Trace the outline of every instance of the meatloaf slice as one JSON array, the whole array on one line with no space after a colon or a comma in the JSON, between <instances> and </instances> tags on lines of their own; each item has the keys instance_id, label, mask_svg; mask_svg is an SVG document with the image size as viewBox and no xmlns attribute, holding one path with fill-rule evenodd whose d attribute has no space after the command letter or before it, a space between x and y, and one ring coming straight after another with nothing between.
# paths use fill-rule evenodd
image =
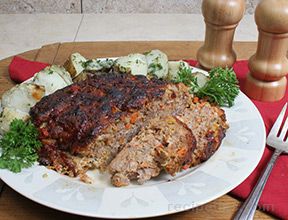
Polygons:
<instances>
[{"instance_id":1,"label":"meatloaf slice","mask_svg":"<svg viewBox=\"0 0 288 220\"><path fill-rule=\"evenodd\" d=\"M204 101L194 103L186 103L186 107L178 111L172 112L173 120L177 120L177 123L172 125L168 123L171 119L171 116L162 117L151 120L145 128L136 136L132 140L115 158L110 165L110 172L112 175L111 183L116 186L125 186L133 179L137 179L140 184L146 180L158 175L162 169L172 175L181 170L198 165L210 158L219 147L228 127L226 120L224 111L218 107ZM183 138L184 134L185 128L189 130L193 138L193 143L194 147L189 148L190 150L183 148L183 144L187 144ZM185 152L186 160L180 167L181 161L178 153L182 151ZM146 167L141 165L146 162L147 160L151 166ZM168 147L162 147L169 143Z\"/></svg>"},{"instance_id":2,"label":"meatloaf slice","mask_svg":"<svg viewBox=\"0 0 288 220\"><path fill-rule=\"evenodd\" d=\"M172 116L161 116L153 119L136 135L112 161L109 166L109 170L112 175L111 181L114 186L124 186L129 185L130 180L136 180L141 184L153 177L158 176L163 169L168 173L172 175L180 171L185 164L191 164L191 154L196 146L196 142L191 130L183 123L174 117Z\"/></svg>"},{"instance_id":3,"label":"meatloaf slice","mask_svg":"<svg viewBox=\"0 0 288 220\"><path fill-rule=\"evenodd\" d=\"M178 112L175 117L184 123L192 130L194 135L196 139L197 145L192 153L191 162L189 167L197 165L205 161L210 158L219 147L223 138L225 137L225 133L228 128L224 111L220 108L209 103L204 101L199 101L201 102L196 103L188 108L185 108L182 112Z\"/></svg>"},{"instance_id":4,"label":"meatloaf slice","mask_svg":"<svg viewBox=\"0 0 288 220\"><path fill-rule=\"evenodd\" d=\"M121 75L110 73L102 75L91 77L81 82L79 82L60 90L44 98L33 107L30 112L33 122L38 128L43 146L39 152L40 163L46 165L59 172L72 176L76 176L85 172L89 169L98 168L104 171L111 161L117 154L148 121L158 115L169 114L173 112L182 111L192 101L192 97L189 93L187 87L182 84L172 84L159 80L149 80L145 77L141 76Z\"/></svg>"}]
</instances>

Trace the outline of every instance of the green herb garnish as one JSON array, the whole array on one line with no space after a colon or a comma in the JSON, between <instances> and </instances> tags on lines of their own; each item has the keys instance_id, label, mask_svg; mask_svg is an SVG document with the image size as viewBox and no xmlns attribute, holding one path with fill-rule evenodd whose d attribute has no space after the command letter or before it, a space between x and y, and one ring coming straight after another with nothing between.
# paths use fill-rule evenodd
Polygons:
<instances>
[{"instance_id":1,"label":"green herb garnish","mask_svg":"<svg viewBox=\"0 0 288 220\"><path fill-rule=\"evenodd\" d=\"M83 68L87 68L87 66L89 66L92 62L93 64L93 60L87 60L86 62L82 62L81 64Z\"/></svg>"},{"instance_id":2,"label":"green herb garnish","mask_svg":"<svg viewBox=\"0 0 288 220\"><path fill-rule=\"evenodd\" d=\"M31 166L38 160L37 150L41 147L41 143L38 139L38 132L34 125L30 121L26 122L16 119L11 122L10 126L10 130L4 134L2 139L0 139L0 146L2 153L0 157L0 169L8 169L11 171L16 173L21 171L22 168L26 168Z\"/></svg>"},{"instance_id":3,"label":"green herb garnish","mask_svg":"<svg viewBox=\"0 0 288 220\"><path fill-rule=\"evenodd\" d=\"M159 63L151 63L148 67L148 72L152 74L156 73L155 72L163 69L163 66Z\"/></svg>"},{"instance_id":4,"label":"green herb garnish","mask_svg":"<svg viewBox=\"0 0 288 220\"><path fill-rule=\"evenodd\" d=\"M186 85L186 86L190 87L190 91L191 93L195 93L198 89L199 91L199 86L197 82L197 78L192 74L192 69L188 67L185 67L178 71L176 80L173 81L176 83L180 83L180 82Z\"/></svg>"},{"instance_id":5,"label":"green herb garnish","mask_svg":"<svg viewBox=\"0 0 288 220\"><path fill-rule=\"evenodd\" d=\"M48 72L46 72L50 75L53 74L53 70L48 70Z\"/></svg>"},{"instance_id":6,"label":"green herb garnish","mask_svg":"<svg viewBox=\"0 0 288 220\"><path fill-rule=\"evenodd\" d=\"M224 69L219 67L212 69L209 73L209 78L210 78L205 85L201 88L199 90L196 95L201 98L206 97L208 97L208 101L215 102L221 106L227 106L231 107L234 103L235 98L236 98L239 93L239 87L235 72L232 68L226 68Z\"/></svg>"},{"instance_id":7,"label":"green herb garnish","mask_svg":"<svg viewBox=\"0 0 288 220\"><path fill-rule=\"evenodd\" d=\"M81 64L84 69L89 70L100 70L104 68L105 69L109 69L113 66L114 62L112 59L108 59L108 58L104 60L97 59L99 60L93 60L93 59L85 61L87 62L82 62L82 64ZM138 59L137 61L139 62Z\"/></svg>"},{"instance_id":8,"label":"green herb garnish","mask_svg":"<svg viewBox=\"0 0 288 220\"><path fill-rule=\"evenodd\" d=\"M209 79L203 87L199 87L197 81L197 77L193 76L191 68L184 68L178 72L178 76L175 82L181 82L190 87L191 89L190 91L200 98L205 98L212 103L216 103L220 106L227 106L231 107L235 99L239 93L239 87L235 72L231 69L218 67L213 69L209 73Z\"/></svg>"}]
</instances>

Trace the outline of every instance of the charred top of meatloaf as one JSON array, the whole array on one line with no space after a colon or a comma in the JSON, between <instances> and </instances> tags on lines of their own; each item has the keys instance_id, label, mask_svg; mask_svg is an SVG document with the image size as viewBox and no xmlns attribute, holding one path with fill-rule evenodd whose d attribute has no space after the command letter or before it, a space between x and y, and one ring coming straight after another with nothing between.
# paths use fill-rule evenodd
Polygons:
<instances>
[{"instance_id":1,"label":"charred top of meatloaf","mask_svg":"<svg viewBox=\"0 0 288 220\"><path fill-rule=\"evenodd\" d=\"M166 83L159 80L149 80L144 76L134 76L126 74L116 74L112 73L98 76L94 76L82 81L61 89L50 95L45 97L30 110L30 114L33 122L39 129L41 140L50 140L62 150L67 150L73 153L73 147L85 146L92 139L99 135L103 129L120 118L121 116L139 109L148 102L161 97L165 91Z\"/></svg>"}]
</instances>

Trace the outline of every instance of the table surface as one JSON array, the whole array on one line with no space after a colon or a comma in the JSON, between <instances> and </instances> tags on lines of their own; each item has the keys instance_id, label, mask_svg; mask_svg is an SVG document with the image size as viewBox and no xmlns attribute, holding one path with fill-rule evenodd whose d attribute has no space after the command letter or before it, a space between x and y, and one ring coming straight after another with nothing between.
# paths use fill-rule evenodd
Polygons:
<instances>
[{"instance_id":1,"label":"table surface","mask_svg":"<svg viewBox=\"0 0 288 220\"><path fill-rule=\"evenodd\" d=\"M78 52L89 58L102 57L114 57L124 55L133 52L144 52L156 48L165 52L171 60L184 59L195 59L197 50L201 46L202 42L182 41L140 41L136 42L88 42L66 43L57 43L44 46L40 49L29 51L19 55L27 59L62 65L69 55L74 52ZM86 217L81 217L65 213L48 208L31 201L17 193L9 187L5 185L1 194L0 201L0 219L19 219L23 220L44 219L90 219ZM229 195L225 195L209 203L194 209L169 216L154 218L157 219L231 219L239 207L241 202ZM10 79L8 73L8 66L12 59L11 57L0 61L0 96L8 89L15 85ZM247 59L256 51L256 43L252 42L235 42L234 47L239 59ZM256 211L255 219L273 219L273 217L261 211Z\"/></svg>"}]
</instances>

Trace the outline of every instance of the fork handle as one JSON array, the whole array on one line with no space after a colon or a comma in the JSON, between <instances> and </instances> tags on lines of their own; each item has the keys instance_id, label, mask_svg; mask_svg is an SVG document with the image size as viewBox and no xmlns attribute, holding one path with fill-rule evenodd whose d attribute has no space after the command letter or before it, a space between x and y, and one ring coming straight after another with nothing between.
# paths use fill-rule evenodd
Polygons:
<instances>
[{"instance_id":1,"label":"fork handle","mask_svg":"<svg viewBox=\"0 0 288 220\"><path fill-rule=\"evenodd\" d=\"M249 196L235 215L234 220L249 220L253 219L254 214L265 185L277 159L282 152L282 150L280 150L276 149L273 154L263 173L255 186Z\"/></svg>"}]
</instances>

